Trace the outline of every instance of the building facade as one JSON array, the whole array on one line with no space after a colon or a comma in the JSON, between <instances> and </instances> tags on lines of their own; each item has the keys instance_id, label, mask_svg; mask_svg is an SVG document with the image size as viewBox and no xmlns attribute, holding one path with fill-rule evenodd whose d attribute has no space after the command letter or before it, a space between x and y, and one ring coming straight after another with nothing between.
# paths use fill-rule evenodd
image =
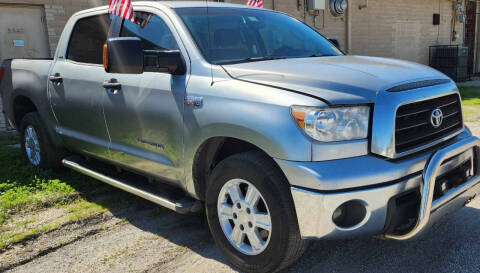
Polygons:
<instances>
[{"instance_id":1,"label":"building facade","mask_svg":"<svg viewBox=\"0 0 480 273\"><path fill-rule=\"evenodd\" d=\"M425 64L429 64L429 47L435 45L466 45L470 47L469 68L472 73L480 72L480 58L476 58L479 52L478 46L479 21L476 15L480 13L480 1L474 0L348 0L347 12L339 16L334 16L328 6L330 0L326 0L325 9L321 10L309 11L307 7L308 0L264 0L264 8L284 12L310 25L329 38L336 38L344 50L350 54L389 57L413 61ZM60 36L64 26L70 16L77 11L108 4L108 0L0 0L0 60L7 58L37 58L53 56ZM245 4L246 0L222 0L230 3ZM5 129L5 122L0 114L0 130Z\"/></svg>"}]
</instances>

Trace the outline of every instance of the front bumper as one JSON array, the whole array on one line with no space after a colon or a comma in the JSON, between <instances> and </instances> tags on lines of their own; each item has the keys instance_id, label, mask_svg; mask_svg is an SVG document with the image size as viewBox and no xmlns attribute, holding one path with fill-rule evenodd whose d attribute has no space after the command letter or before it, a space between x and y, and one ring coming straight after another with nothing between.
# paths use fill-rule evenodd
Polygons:
<instances>
[{"instance_id":1,"label":"front bumper","mask_svg":"<svg viewBox=\"0 0 480 273\"><path fill-rule=\"evenodd\" d=\"M480 193L480 177L478 173L478 158L480 142L477 138L469 135L461 134L453 143L440 149L433 153L420 155L415 158L408 159L404 162L391 162L383 167L379 165L370 166L371 160L364 160L363 164L359 161L357 166L345 165L355 159L316 162L322 165L327 164L330 170L338 173L339 178L343 176L350 177L357 175L359 180L347 181L341 179L337 181L339 185L349 185L361 181L360 186L343 189L334 189L335 179L331 179L332 175L321 176L322 166L315 169L309 168L301 163L287 163L283 161L277 161L292 185L291 190L299 223L300 232L303 238L314 239L348 238L362 236L383 234L387 238L399 240L406 240L417 236L426 230L431 225L448 214L457 210L462 207ZM395 197L410 191L419 192L419 207L414 226L403 234L385 234L390 217L389 202ZM434 189L437 178L451 171L469 160L471 161L471 174L465 182L446 191L444 195L434 200ZM366 214L362 221L348 228L342 228L336 225L332 218L336 209L343 204L350 201L362 203L366 210ZM403 178L394 180L386 180L382 183L368 184L366 178L371 177L375 182L382 177L387 177L399 173L407 172ZM396 165L399 169L393 168L390 164ZM299 181L305 185L300 185L294 181ZM423 168L417 169L423 162ZM350 168L354 169L354 175Z\"/></svg>"}]
</instances>

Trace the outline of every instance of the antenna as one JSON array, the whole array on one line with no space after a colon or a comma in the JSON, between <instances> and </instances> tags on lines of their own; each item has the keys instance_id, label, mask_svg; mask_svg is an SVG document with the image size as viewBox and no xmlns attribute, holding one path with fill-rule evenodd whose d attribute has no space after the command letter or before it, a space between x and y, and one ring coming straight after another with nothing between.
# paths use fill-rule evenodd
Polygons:
<instances>
[{"instance_id":1,"label":"antenna","mask_svg":"<svg viewBox=\"0 0 480 273\"><path fill-rule=\"evenodd\" d=\"M211 39L210 24L209 11L208 0L205 0L206 4L207 22L208 41L208 45L209 55L211 51ZM211 80L211 85L212 87L214 83L213 76L213 66L210 62Z\"/></svg>"}]
</instances>

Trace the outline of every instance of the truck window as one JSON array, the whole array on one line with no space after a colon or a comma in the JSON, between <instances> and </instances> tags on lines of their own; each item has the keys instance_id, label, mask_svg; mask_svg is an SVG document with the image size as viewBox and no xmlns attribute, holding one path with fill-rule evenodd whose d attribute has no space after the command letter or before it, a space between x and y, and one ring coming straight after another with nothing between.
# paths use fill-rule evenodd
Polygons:
<instances>
[{"instance_id":1,"label":"truck window","mask_svg":"<svg viewBox=\"0 0 480 273\"><path fill-rule=\"evenodd\" d=\"M102 64L103 45L106 41L111 21L110 16L105 14L79 19L73 29L67 52L67 59L78 62L96 64Z\"/></svg>"},{"instance_id":2,"label":"truck window","mask_svg":"<svg viewBox=\"0 0 480 273\"><path fill-rule=\"evenodd\" d=\"M209 8L207 13L207 8L177 8L175 10L191 33L198 47L208 62L215 64L224 64L247 61L253 58L299 58L317 56L339 56L344 54L321 35L307 25L282 13L259 9L235 8Z\"/></svg>"},{"instance_id":3,"label":"truck window","mask_svg":"<svg viewBox=\"0 0 480 273\"><path fill-rule=\"evenodd\" d=\"M136 12L136 23L133 23L127 20L124 20L121 30L120 37L138 37L142 42L142 46L144 50L158 50L162 51L167 50L174 50L179 49L175 39L170 30L163 20L159 17L150 13Z\"/></svg>"}]
</instances>

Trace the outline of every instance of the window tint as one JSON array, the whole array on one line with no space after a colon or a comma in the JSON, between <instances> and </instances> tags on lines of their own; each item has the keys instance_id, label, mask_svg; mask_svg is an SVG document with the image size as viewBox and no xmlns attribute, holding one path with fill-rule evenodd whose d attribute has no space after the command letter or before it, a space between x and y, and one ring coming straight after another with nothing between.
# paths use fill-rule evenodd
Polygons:
<instances>
[{"instance_id":1,"label":"window tint","mask_svg":"<svg viewBox=\"0 0 480 273\"><path fill-rule=\"evenodd\" d=\"M124 20L120 35L122 37L136 37L140 38L142 42L142 46L144 50L158 50L162 51L167 50L174 50L179 48L170 30L163 20L157 16L147 13L136 12L136 23L133 23L127 20Z\"/></svg>"},{"instance_id":2,"label":"window tint","mask_svg":"<svg viewBox=\"0 0 480 273\"><path fill-rule=\"evenodd\" d=\"M106 15L101 15L84 18L79 20L74 27L67 52L67 59L79 62L98 64L102 64L103 45L106 41L111 21L110 16L105 14Z\"/></svg>"}]
</instances>

